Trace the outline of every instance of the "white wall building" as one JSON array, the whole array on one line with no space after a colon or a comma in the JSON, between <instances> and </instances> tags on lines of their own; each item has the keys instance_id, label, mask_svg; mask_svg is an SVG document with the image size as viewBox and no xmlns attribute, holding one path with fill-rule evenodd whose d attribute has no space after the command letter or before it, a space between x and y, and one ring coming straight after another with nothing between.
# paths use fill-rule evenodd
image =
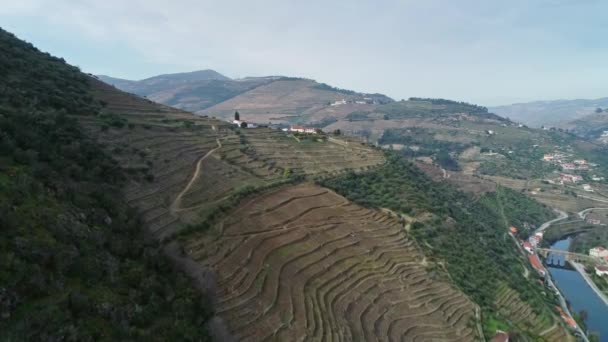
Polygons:
<instances>
[{"instance_id":1,"label":"white wall building","mask_svg":"<svg viewBox=\"0 0 608 342\"><path fill-rule=\"evenodd\" d=\"M600 265L599 265L595 267L595 271L596 275L601 276L608 275L608 267Z\"/></svg>"},{"instance_id":2,"label":"white wall building","mask_svg":"<svg viewBox=\"0 0 608 342\"><path fill-rule=\"evenodd\" d=\"M589 251L589 255L592 257L603 258L608 257L608 249L605 248L601 246L596 247L592 248Z\"/></svg>"}]
</instances>

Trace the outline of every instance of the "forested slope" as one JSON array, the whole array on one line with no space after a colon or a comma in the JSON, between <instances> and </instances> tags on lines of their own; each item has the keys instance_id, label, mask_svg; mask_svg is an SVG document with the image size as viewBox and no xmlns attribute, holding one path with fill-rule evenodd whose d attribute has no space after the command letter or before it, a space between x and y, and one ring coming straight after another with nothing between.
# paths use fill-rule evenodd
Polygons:
<instances>
[{"instance_id":1,"label":"forested slope","mask_svg":"<svg viewBox=\"0 0 608 342\"><path fill-rule=\"evenodd\" d=\"M123 202L119 191L126 179L121 169L96 143L85 136L75 117L96 115L102 106L90 95L87 77L63 61L41 52L0 29L0 164L0 340L67 340L82 341L103 339L112 340L203 340L207 338L205 323L210 314L210 308L202 297L192 289L186 277L173 271L155 244L144 240L137 217Z\"/></svg>"}]
</instances>

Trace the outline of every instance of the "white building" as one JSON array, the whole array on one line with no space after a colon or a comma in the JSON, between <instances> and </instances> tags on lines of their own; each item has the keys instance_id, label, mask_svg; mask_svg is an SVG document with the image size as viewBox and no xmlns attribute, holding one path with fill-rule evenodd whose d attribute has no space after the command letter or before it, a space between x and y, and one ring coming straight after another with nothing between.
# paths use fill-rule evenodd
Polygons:
<instances>
[{"instance_id":1,"label":"white building","mask_svg":"<svg viewBox=\"0 0 608 342\"><path fill-rule=\"evenodd\" d=\"M331 102L331 106L335 106L342 105L346 104L348 102L344 99L338 101L336 101L332 103Z\"/></svg>"},{"instance_id":2,"label":"white building","mask_svg":"<svg viewBox=\"0 0 608 342\"><path fill-rule=\"evenodd\" d=\"M608 250L605 248L601 246L596 247L592 248L589 251L589 255L592 257L603 258L608 257Z\"/></svg>"},{"instance_id":3,"label":"white building","mask_svg":"<svg viewBox=\"0 0 608 342\"><path fill-rule=\"evenodd\" d=\"M588 192L592 192L594 191L590 185L588 184L583 184L582 186L584 191Z\"/></svg>"},{"instance_id":4,"label":"white building","mask_svg":"<svg viewBox=\"0 0 608 342\"><path fill-rule=\"evenodd\" d=\"M289 130L292 132L316 134L317 132L316 128L312 127L296 126L291 126Z\"/></svg>"},{"instance_id":5,"label":"white building","mask_svg":"<svg viewBox=\"0 0 608 342\"><path fill-rule=\"evenodd\" d=\"M608 275L608 267L600 265L599 265L595 267L595 271L596 275L601 276Z\"/></svg>"}]
</instances>

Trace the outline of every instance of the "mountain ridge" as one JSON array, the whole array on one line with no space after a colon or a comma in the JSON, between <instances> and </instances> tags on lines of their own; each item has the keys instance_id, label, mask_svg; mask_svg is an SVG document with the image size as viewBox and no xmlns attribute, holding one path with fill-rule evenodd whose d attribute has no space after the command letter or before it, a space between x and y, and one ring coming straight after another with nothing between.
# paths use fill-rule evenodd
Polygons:
<instances>
[{"instance_id":1,"label":"mountain ridge","mask_svg":"<svg viewBox=\"0 0 608 342\"><path fill-rule=\"evenodd\" d=\"M563 124L583 117L588 114L591 114L597 108L608 108L608 97L593 99L575 99L543 100L506 105L489 107L489 110L504 117L507 117L515 121L522 122L533 127L550 126L559 126Z\"/></svg>"}]
</instances>

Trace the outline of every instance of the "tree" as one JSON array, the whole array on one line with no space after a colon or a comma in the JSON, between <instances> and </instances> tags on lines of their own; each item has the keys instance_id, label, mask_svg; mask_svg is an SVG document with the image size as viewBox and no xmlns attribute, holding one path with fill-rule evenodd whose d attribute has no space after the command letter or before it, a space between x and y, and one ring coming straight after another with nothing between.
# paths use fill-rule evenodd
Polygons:
<instances>
[{"instance_id":1,"label":"tree","mask_svg":"<svg viewBox=\"0 0 608 342\"><path fill-rule=\"evenodd\" d=\"M238 111L235 111L234 116L234 120L235 120L239 121L240 119L240 115Z\"/></svg>"},{"instance_id":2,"label":"tree","mask_svg":"<svg viewBox=\"0 0 608 342\"><path fill-rule=\"evenodd\" d=\"M595 112L598 113L602 113L603 112L602 108L598 108L600 107L596 108Z\"/></svg>"},{"instance_id":3,"label":"tree","mask_svg":"<svg viewBox=\"0 0 608 342\"><path fill-rule=\"evenodd\" d=\"M247 123L245 122L241 122L240 125L241 128L247 128Z\"/></svg>"}]
</instances>

